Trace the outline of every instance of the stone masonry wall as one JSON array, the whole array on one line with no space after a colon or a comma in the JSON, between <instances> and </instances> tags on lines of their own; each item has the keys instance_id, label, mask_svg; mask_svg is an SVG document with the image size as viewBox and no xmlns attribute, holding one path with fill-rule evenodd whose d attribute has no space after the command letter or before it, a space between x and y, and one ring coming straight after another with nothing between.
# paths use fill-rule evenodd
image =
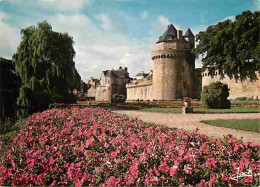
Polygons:
<instances>
[{"instance_id":1,"label":"stone masonry wall","mask_svg":"<svg viewBox=\"0 0 260 187\"><path fill-rule=\"evenodd\" d=\"M152 84L152 80L150 79L145 78L143 79L135 80L129 84L126 85L127 91L127 99L128 101L139 100L137 99L147 101L152 100L153 89Z\"/></svg>"},{"instance_id":2,"label":"stone masonry wall","mask_svg":"<svg viewBox=\"0 0 260 187\"><path fill-rule=\"evenodd\" d=\"M216 76L212 77L208 74L208 71L204 71L206 72L202 73L202 88L205 86L211 84L209 83L220 81L228 85L230 89L229 94L230 94L229 98L231 99L235 99L239 97L244 97L256 99L260 99L260 76L258 73L258 80L256 81L251 81L248 79L247 79L242 82L240 81L236 82L236 80L235 79L231 79L228 77L226 77L221 80L219 75L214 75Z\"/></svg>"},{"instance_id":3,"label":"stone masonry wall","mask_svg":"<svg viewBox=\"0 0 260 187\"><path fill-rule=\"evenodd\" d=\"M130 101L137 100L150 101L152 100L152 84L148 85L136 86L132 86L127 88L127 100Z\"/></svg>"},{"instance_id":4,"label":"stone masonry wall","mask_svg":"<svg viewBox=\"0 0 260 187\"><path fill-rule=\"evenodd\" d=\"M182 71L183 55L184 55L182 50L176 50L172 49L174 50L156 50L152 52L153 66L153 100L170 100L177 99L181 97L181 92L180 94L181 88Z\"/></svg>"},{"instance_id":5,"label":"stone masonry wall","mask_svg":"<svg viewBox=\"0 0 260 187\"><path fill-rule=\"evenodd\" d=\"M87 91L88 97L95 97L96 91L96 87L95 89L92 85Z\"/></svg>"},{"instance_id":6,"label":"stone masonry wall","mask_svg":"<svg viewBox=\"0 0 260 187\"><path fill-rule=\"evenodd\" d=\"M97 85L95 99L97 101L111 101L112 93L112 89L110 85L105 85L103 86L99 85L98 87Z\"/></svg>"}]
</instances>

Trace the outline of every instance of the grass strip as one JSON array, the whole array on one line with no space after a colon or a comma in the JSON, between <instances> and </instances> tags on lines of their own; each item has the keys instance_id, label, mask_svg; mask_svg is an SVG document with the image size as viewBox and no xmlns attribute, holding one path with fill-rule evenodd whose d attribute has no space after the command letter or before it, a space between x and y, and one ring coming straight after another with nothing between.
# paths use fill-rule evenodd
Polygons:
<instances>
[{"instance_id":1,"label":"grass strip","mask_svg":"<svg viewBox=\"0 0 260 187\"><path fill-rule=\"evenodd\" d=\"M239 120L235 119L227 120L219 119L217 120L206 120L200 121L203 123L209 125L224 127L228 128L237 129L241 130L252 131L260 133L260 120L258 119L247 119Z\"/></svg>"}]
</instances>

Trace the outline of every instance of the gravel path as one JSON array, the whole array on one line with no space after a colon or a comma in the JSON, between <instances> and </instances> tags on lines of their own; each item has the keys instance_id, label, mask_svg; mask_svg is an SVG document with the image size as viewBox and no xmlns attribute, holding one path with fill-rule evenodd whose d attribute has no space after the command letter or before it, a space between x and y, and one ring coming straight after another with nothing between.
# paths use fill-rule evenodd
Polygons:
<instances>
[{"instance_id":1,"label":"gravel path","mask_svg":"<svg viewBox=\"0 0 260 187\"><path fill-rule=\"evenodd\" d=\"M260 125L260 113L243 113L237 114L239 113L225 114L170 114L150 112L138 111L128 110L112 111L119 114L124 114L130 117L135 118L147 122L158 124L166 125L170 127L181 128L185 130L192 131L199 127L199 133L204 134L210 137L223 138L224 135L231 134L238 138L243 137L244 142L260 143L260 133L248 131L232 129L228 128L209 125L204 124L199 121L203 120L226 119L259 119L259 127Z\"/></svg>"}]
</instances>

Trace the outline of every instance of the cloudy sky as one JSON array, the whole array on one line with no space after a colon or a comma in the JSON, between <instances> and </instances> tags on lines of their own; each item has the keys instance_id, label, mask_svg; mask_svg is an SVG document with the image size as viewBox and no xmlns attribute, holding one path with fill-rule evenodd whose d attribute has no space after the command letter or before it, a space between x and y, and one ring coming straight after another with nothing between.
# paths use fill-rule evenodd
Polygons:
<instances>
[{"instance_id":1,"label":"cloudy sky","mask_svg":"<svg viewBox=\"0 0 260 187\"><path fill-rule=\"evenodd\" d=\"M76 67L85 82L91 77L100 78L101 72L107 69L117 69L119 66L128 67L131 77L142 70L147 72L152 69L151 52L155 47L156 42L166 29L168 24L172 23L177 28L186 31L189 26L194 34L206 29L208 25L214 24L225 19L234 19L234 16L241 13L245 10L255 11L260 9L260 0L0 0L0 57L10 59L16 51L21 39L20 34L21 29L38 23L46 20L51 24L54 31L63 32L68 32L73 38L75 42L74 46L76 53ZM199 59L196 62L196 67L200 67L201 63Z\"/></svg>"}]
</instances>

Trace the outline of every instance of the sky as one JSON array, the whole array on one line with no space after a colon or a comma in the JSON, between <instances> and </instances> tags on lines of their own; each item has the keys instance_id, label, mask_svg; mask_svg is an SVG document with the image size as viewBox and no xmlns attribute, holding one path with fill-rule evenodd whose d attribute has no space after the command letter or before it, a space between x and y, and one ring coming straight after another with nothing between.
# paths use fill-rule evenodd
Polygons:
<instances>
[{"instance_id":1,"label":"sky","mask_svg":"<svg viewBox=\"0 0 260 187\"><path fill-rule=\"evenodd\" d=\"M159 37L163 34L169 24L173 24L176 28L181 30L185 33L188 27L195 34L205 30L208 26L227 19L234 20L236 15L241 13L246 10L255 11L260 9L260 0L0 0L0 57L11 59L13 54L17 51L21 38L20 31L24 28L41 22L47 20L51 25L53 30L57 32L67 33L73 37L76 56L74 60L78 71L83 81L87 81L91 77L100 78L102 71L112 69L118 69L119 66L128 67L131 78L141 71L149 72L152 68L151 51L154 50ZM201 67L202 63L200 58L196 60L196 67Z\"/></svg>"}]
</instances>

